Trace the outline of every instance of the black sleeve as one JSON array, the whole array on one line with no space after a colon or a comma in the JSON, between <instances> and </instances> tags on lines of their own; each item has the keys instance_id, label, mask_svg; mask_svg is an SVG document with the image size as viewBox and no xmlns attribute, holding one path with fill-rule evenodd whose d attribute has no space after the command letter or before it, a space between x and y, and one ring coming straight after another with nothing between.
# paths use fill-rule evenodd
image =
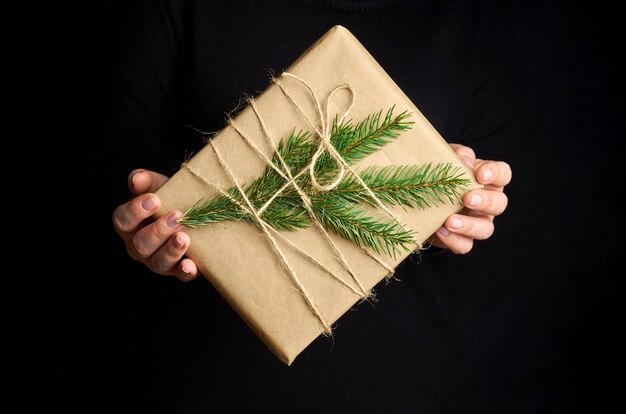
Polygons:
<instances>
[{"instance_id":1,"label":"black sleeve","mask_svg":"<svg viewBox=\"0 0 626 414\"><path fill-rule=\"evenodd\" d=\"M521 214L526 155L523 143L523 115L524 107L520 69L517 51L513 20L506 2L487 2L479 19L478 42L470 64L463 74L454 69L457 76L465 82L472 82L471 100L467 106L459 132L450 137L450 141L471 147L480 159L504 161L510 165L513 173L513 179L505 189L509 202L506 211L495 219L496 228L494 236L485 241L475 241L475 247L494 243L502 233L512 235ZM449 250L432 246L423 252L425 257L438 256L443 253L450 254Z\"/></svg>"},{"instance_id":2,"label":"black sleeve","mask_svg":"<svg viewBox=\"0 0 626 414\"><path fill-rule=\"evenodd\" d=\"M505 2L490 2L496 4L486 9L481 23L482 27L476 63L476 74L472 101L458 141L473 148L478 158L505 161L510 165L513 173L512 182L504 189L510 201L507 210L500 216L496 217L496 232L511 231L511 226L517 221L522 205L522 192L524 180L526 155L523 140L523 102L522 87L513 21Z\"/></svg>"},{"instance_id":3,"label":"black sleeve","mask_svg":"<svg viewBox=\"0 0 626 414\"><path fill-rule=\"evenodd\" d=\"M154 2L129 2L127 6L116 1L109 5L106 27L108 31L106 38L108 58L110 63L106 85L105 107L98 125L97 135L92 148L92 168L98 204L109 211L105 216L109 217L114 207L126 201L130 195L125 184L129 172L136 168L146 168L170 175L176 171L176 162L183 158L176 150L176 130L180 108L179 101L180 70L182 54L184 7L177 2L158 1Z\"/></svg>"}]
</instances>

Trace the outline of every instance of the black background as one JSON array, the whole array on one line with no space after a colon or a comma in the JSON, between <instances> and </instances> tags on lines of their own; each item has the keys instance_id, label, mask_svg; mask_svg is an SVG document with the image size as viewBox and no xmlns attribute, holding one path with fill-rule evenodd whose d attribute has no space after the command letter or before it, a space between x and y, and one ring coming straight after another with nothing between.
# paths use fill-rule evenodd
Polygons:
<instances>
[{"instance_id":1,"label":"black background","mask_svg":"<svg viewBox=\"0 0 626 414\"><path fill-rule=\"evenodd\" d=\"M623 344L617 335L624 326L619 315L621 290L618 284L618 255L624 239L620 209L624 191L622 128L622 85L620 12L603 3L581 4L570 2L512 1L525 95L524 122L531 168L527 176L526 201L521 219L527 229L502 249L520 249L518 263L498 263L494 254L494 266L510 267L509 278L488 281L485 299L507 303L498 316L480 321L468 321L468 329L476 329L475 363L484 373L474 385L485 402L477 412L496 412L494 407L508 407L504 412L543 413L597 412L620 400ZM88 157L83 157L102 104L108 65L108 46L114 29L106 24L107 13L124 13L123 1L11 6L3 18L7 99L9 107L4 136L18 147L16 152L5 149L5 189L11 196L4 219L9 225L8 243L16 249L10 257L7 278L17 282L16 303L4 311L10 326L16 326L7 342L15 344L16 366L14 397L20 412L40 412L57 405L91 412L116 407L133 397L127 371L131 356L116 324L127 316L109 303L121 300L107 282L99 280L95 250L105 248L89 230L96 208L89 197ZM404 382L406 378L389 378L389 386Z\"/></svg>"}]
</instances>

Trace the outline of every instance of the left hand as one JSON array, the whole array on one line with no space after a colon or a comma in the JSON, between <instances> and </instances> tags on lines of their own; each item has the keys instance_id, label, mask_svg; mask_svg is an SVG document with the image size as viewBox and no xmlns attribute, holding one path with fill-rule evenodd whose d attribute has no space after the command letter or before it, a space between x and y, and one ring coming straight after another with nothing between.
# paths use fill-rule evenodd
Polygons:
<instances>
[{"instance_id":1,"label":"left hand","mask_svg":"<svg viewBox=\"0 0 626 414\"><path fill-rule=\"evenodd\" d=\"M159 173L143 169L136 169L131 172L128 179L128 185L134 196L129 201L117 207L112 214L112 220L115 230L125 242L129 256L142 263L155 273L163 275L173 275L183 281L189 281L195 279L199 274L197 266L193 261L185 256L190 243L190 238L183 230L177 220L182 213L177 211L173 211L156 220L153 217L160 205L160 199L154 192L167 181L168 177Z\"/></svg>"},{"instance_id":2,"label":"left hand","mask_svg":"<svg viewBox=\"0 0 626 414\"><path fill-rule=\"evenodd\" d=\"M458 156L474 171L476 179L479 183L484 185L484 189L474 190L464 195L462 201L465 207L456 214L451 215L431 238L432 245L448 249L455 254L465 254L471 251L475 240L484 240L490 238L494 231L494 217L504 213L509 200L504 192L504 187L510 183L512 176L511 168L507 162L478 159L471 148L458 144L449 144Z\"/></svg>"}]
</instances>

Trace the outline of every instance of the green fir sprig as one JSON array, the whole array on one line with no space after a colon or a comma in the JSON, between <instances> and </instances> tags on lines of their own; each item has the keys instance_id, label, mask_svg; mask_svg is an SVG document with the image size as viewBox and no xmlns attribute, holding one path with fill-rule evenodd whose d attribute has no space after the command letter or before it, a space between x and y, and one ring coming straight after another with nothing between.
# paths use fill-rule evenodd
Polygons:
<instances>
[{"instance_id":1,"label":"green fir sprig","mask_svg":"<svg viewBox=\"0 0 626 414\"><path fill-rule=\"evenodd\" d=\"M292 176L298 176L296 183L309 197L314 218L328 230L360 246L367 247L378 253L383 252L394 255L400 251L410 252L410 246L415 243L412 232L392 218L370 213L378 207L377 199L386 206L423 209L459 199L470 182L460 168L447 163L393 166L370 166L357 174L376 198L349 172L337 186L327 191L319 191L312 185L309 173L302 171L308 167L318 146L309 132L293 130L286 140L281 141L272 159L273 164L285 173L279 158L282 158ZM340 122L333 120L330 141L347 165L352 165L384 147L413 125L409 119L411 114L406 111L394 116L394 106L383 115L382 110L355 124L350 120ZM227 221L245 220L256 223L256 219L246 211L243 197L235 186L224 195L215 196L205 201L198 200L178 221L189 228ZM292 231L309 227L312 223L312 219L295 187L287 186L261 213L262 220L278 231ZM259 178L242 188L256 211L266 204L287 181L268 164ZM324 152L318 159L314 167L316 179L321 186L332 182L341 169L328 153Z\"/></svg>"}]
</instances>

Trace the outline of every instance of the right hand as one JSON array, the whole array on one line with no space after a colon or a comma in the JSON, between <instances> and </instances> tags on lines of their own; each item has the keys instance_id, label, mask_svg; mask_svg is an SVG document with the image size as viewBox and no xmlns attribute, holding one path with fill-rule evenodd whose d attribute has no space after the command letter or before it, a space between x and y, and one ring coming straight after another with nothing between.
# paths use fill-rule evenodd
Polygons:
<instances>
[{"instance_id":1,"label":"right hand","mask_svg":"<svg viewBox=\"0 0 626 414\"><path fill-rule=\"evenodd\" d=\"M134 259L146 265L149 269L158 274L175 276L183 281L189 281L194 279L200 274L194 261L184 256L190 243L190 238L185 232L181 231L182 227L177 221L183 213L179 211L171 211L155 221L152 216L160 206L160 199L154 192L167 181L168 177L155 172L142 169L136 169L129 174L128 185L134 197L126 203L119 206L114 210L112 219L115 230L122 238L126 244L128 254Z\"/></svg>"}]
</instances>

